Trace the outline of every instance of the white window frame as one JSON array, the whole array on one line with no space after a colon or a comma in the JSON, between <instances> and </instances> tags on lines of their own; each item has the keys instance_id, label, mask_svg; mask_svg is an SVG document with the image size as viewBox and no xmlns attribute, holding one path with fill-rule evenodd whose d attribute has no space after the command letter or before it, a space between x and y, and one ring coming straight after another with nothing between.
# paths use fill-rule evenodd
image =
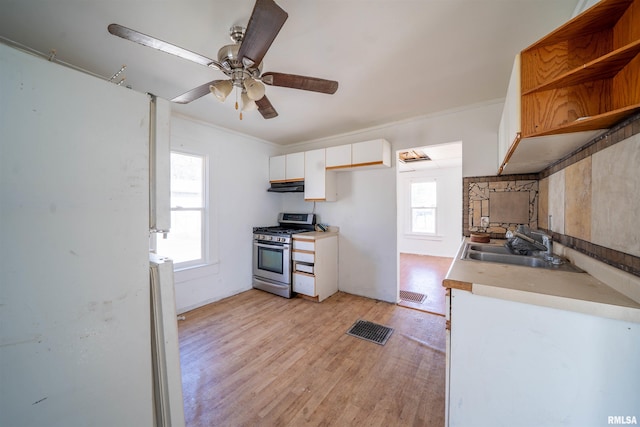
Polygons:
<instances>
[{"instance_id":1,"label":"white window frame","mask_svg":"<svg viewBox=\"0 0 640 427\"><path fill-rule=\"evenodd\" d=\"M433 177L416 177L408 180L407 191L406 189L407 199L407 203L406 230L405 234L412 236L435 237L440 236L438 235L439 223L438 211L439 197L440 199L438 180ZM424 183L427 182L431 182L435 183L436 189L436 205L433 207L414 207L413 205L411 192L413 184ZM433 209L435 218L435 228L434 233L413 231L413 209Z\"/></svg>"},{"instance_id":2,"label":"white window frame","mask_svg":"<svg viewBox=\"0 0 640 427\"><path fill-rule=\"evenodd\" d=\"M170 154L177 154L202 158L203 163L202 184L202 191L203 199L202 207L198 208L187 208L174 206L171 202L170 212L201 211L201 258L182 262L174 262L174 271L180 271L200 267L210 263L210 246L209 235L210 209L209 184L210 160L208 155L200 152L185 150L177 150L171 149ZM152 248L154 252L158 249L156 241L152 241ZM156 238L162 238L162 236Z\"/></svg>"}]
</instances>

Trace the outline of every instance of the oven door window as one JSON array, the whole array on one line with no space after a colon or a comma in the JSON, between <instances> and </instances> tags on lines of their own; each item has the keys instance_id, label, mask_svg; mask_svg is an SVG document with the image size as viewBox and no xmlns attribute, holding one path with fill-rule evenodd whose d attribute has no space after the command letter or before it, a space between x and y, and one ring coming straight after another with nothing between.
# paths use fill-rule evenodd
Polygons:
<instances>
[{"instance_id":1,"label":"oven door window","mask_svg":"<svg viewBox=\"0 0 640 427\"><path fill-rule=\"evenodd\" d=\"M275 273L279 274L283 274L284 270L283 253L283 249L279 248L272 248L258 247L258 269Z\"/></svg>"}]
</instances>

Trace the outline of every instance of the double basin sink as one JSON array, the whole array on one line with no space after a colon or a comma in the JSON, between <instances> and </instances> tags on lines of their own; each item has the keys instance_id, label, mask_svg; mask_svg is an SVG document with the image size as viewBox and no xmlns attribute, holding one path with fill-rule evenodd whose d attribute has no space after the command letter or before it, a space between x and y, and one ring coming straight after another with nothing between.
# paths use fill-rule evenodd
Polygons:
<instances>
[{"instance_id":1,"label":"double basin sink","mask_svg":"<svg viewBox=\"0 0 640 427\"><path fill-rule=\"evenodd\" d=\"M462 253L461 259L466 260L472 260L513 265L573 272L582 272L584 271L571 264L565 259L559 256L548 257L543 253L534 256L514 254L505 245L485 244L480 244L471 242L466 244Z\"/></svg>"}]
</instances>

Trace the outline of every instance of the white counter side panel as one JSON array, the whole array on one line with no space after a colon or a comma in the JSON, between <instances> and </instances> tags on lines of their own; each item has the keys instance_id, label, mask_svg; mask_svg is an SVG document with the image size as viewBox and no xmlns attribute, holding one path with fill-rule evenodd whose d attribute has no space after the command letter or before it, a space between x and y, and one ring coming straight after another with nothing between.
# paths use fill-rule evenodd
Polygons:
<instances>
[{"instance_id":1,"label":"white counter side panel","mask_svg":"<svg viewBox=\"0 0 640 427\"><path fill-rule=\"evenodd\" d=\"M581 426L605 426L609 416L634 416L640 420L640 324L476 295L469 292L452 289L451 336L450 406L449 415L450 426Z\"/></svg>"}]
</instances>

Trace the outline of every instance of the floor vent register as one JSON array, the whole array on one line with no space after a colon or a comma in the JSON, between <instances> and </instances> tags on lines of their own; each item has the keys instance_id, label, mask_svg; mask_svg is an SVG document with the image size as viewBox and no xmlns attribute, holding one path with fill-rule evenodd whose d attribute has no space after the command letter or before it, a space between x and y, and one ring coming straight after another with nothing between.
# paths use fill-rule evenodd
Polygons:
<instances>
[{"instance_id":1,"label":"floor vent register","mask_svg":"<svg viewBox=\"0 0 640 427\"><path fill-rule=\"evenodd\" d=\"M426 299L427 296L425 294L414 292L402 290L400 290L399 295L401 300L404 301L419 303L423 303Z\"/></svg>"},{"instance_id":2,"label":"floor vent register","mask_svg":"<svg viewBox=\"0 0 640 427\"><path fill-rule=\"evenodd\" d=\"M388 327L371 322L362 320L357 320L351 327L346 334L359 338L381 345L384 345L392 334L393 329Z\"/></svg>"}]
</instances>

